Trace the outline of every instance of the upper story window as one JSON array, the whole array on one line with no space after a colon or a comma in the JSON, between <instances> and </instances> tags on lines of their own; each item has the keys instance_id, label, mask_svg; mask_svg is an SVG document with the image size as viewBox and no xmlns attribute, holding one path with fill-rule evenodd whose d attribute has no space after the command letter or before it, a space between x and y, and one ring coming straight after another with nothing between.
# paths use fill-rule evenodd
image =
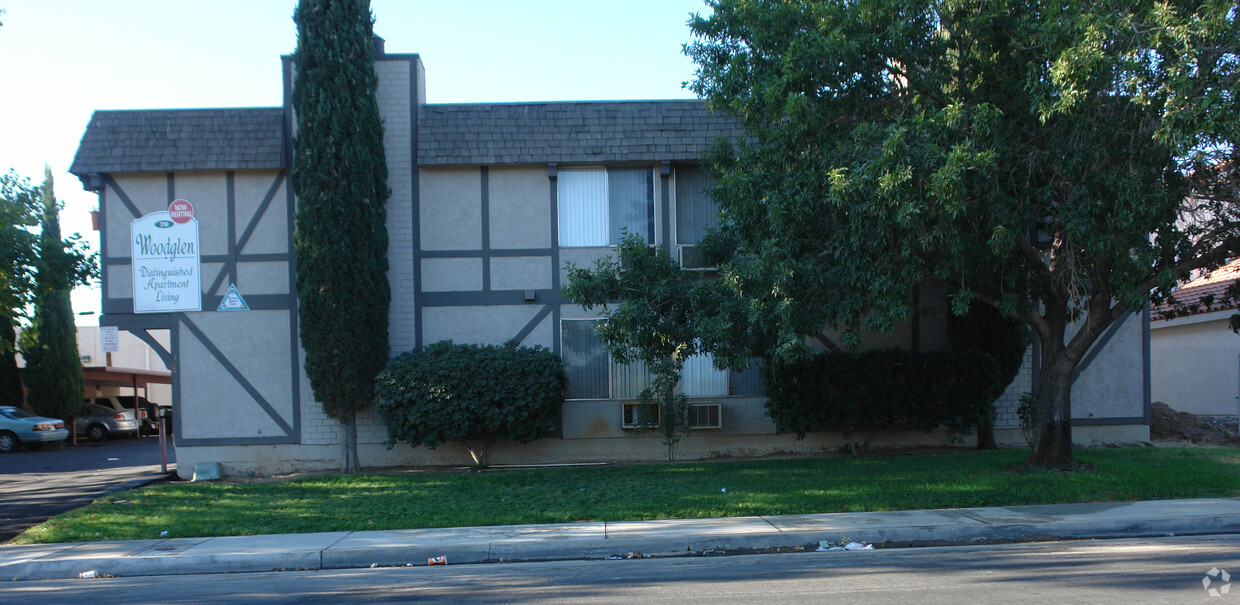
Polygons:
<instances>
[{"instance_id":1,"label":"upper story window","mask_svg":"<svg viewBox=\"0 0 1240 605\"><path fill-rule=\"evenodd\" d=\"M649 168L565 168L558 172L557 183L559 245L574 247L600 247L618 244L623 231L643 236L649 244L654 244L654 230L653 171Z\"/></svg>"},{"instance_id":2,"label":"upper story window","mask_svg":"<svg viewBox=\"0 0 1240 605\"><path fill-rule=\"evenodd\" d=\"M697 166L678 166L675 173L676 183L676 244L689 245L698 243L704 236L708 228L716 228L719 223L719 206L707 195L706 190L713 184L713 180Z\"/></svg>"}]
</instances>

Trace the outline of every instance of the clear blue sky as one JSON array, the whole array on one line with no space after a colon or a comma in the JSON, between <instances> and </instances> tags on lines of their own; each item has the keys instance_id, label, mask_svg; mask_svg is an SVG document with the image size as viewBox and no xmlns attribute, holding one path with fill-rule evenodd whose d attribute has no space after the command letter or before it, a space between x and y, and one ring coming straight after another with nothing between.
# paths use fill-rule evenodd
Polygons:
<instances>
[{"instance_id":1,"label":"clear blue sky","mask_svg":"<svg viewBox=\"0 0 1240 605\"><path fill-rule=\"evenodd\" d=\"M92 110L110 109L277 106L281 101L280 56L295 50L294 0L115 0L0 0L0 84L0 170L11 168L39 183L46 162L54 172L57 196L66 203L61 216L64 232L80 232L95 246L99 235L90 229L88 212L98 203L67 171ZM420 54L426 70L429 103L688 98L693 96L680 85L692 77L693 65L680 51L690 38L686 23L691 13L708 10L701 0L372 0L376 33L385 39L387 52ZM99 292L85 289L73 294L76 311L99 311ZM95 326L98 316L86 316L78 323Z\"/></svg>"}]
</instances>

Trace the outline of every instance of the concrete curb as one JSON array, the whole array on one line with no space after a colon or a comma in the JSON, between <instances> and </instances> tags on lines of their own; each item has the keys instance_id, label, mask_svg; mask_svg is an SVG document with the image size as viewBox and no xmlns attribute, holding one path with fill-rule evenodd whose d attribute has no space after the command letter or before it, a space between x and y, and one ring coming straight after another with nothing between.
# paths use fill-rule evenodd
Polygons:
<instances>
[{"instance_id":1,"label":"concrete curb","mask_svg":"<svg viewBox=\"0 0 1240 605\"><path fill-rule=\"evenodd\" d=\"M349 532L11 546L0 546L0 579L25 580L72 578L92 569L99 575L130 576L352 568L379 566L425 565L429 557L445 556L449 564L606 558L613 555L682 556L710 551L739 552L804 548L811 551L821 540L837 542L844 538L888 547L973 544L982 543L1240 533L1240 498L1100 503L1015 507L681 520Z\"/></svg>"}]
</instances>

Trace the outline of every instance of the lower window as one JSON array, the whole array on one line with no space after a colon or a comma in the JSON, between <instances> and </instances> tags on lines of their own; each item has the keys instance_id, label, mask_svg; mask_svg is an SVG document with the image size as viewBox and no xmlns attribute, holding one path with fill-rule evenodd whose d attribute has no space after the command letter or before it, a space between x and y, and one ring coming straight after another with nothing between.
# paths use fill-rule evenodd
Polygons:
<instances>
[{"instance_id":1,"label":"lower window","mask_svg":"<svg viewBox=\"0 0 1240 605\"><path fill-rule=\"evenodd\" d=\"M612 361L605 346L595 330L601 319L566 319L561 322L561 354L568 380L567 399L629 399L639 397L642 390L650 384L649 371L643 363L621 364ZM680 392L691 398L734 396L760 396L762 392L756 364L744 372L738 373L714 368L712 356L701 353L686 360L681 371Z\"/></svg>"}]
</instances>

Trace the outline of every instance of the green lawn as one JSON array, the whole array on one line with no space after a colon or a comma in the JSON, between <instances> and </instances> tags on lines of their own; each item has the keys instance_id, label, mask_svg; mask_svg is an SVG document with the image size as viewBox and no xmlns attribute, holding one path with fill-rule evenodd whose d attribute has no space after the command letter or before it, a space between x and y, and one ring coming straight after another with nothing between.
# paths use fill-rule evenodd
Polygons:
<instances>
[{"instance_id":1,"label":"green lawn","mask_svg":"<svg viewBox=\"0 0 1240 605\"><path fill-rule=\"evenodd\" d=\"M593 520L627 520L795 514L1205 497L1240 497L1240 450L1130 448L1078 451L1077 458L1092 467L1074 474L1019 469L1028 450L1015 450L903 456L839 457L741 462L712 462L453 473L413 473L315 477L293 481L236 483L176 483L117 493L52 519L21 534L12 543L83 541L156 538L165 530L168 537L180 537L545 523Z\"/></svg>"}]
</instances>

